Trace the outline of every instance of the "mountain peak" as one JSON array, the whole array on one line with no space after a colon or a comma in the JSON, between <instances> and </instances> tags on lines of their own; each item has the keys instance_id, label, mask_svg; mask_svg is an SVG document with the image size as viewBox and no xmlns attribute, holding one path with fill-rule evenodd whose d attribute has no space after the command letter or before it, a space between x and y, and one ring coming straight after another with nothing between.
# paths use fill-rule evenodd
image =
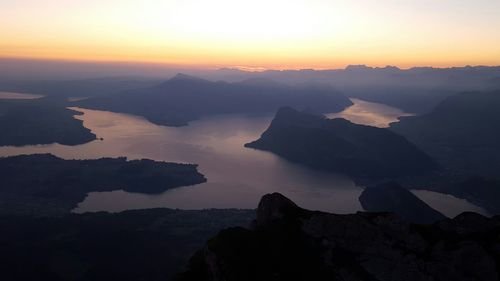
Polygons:
<instances>
[{"instance_id":1,"label":"mountain peak","mask_svg":"<svg viewBox=\"0 0 500 281\"><path fill-rule=\"evenodd\" d=\"M372 68L365 65L348 65L345 69L345 70L356 71L372 69Z\"/></svg>"},{"instance_id":2,"label":"mountain peak","mask_svg":"<svg viewBox=\"0 0 500 281\"><path fill-rule=\"evenodd\" d=\"M296 216L302 212L302 209L298 207L295 203L286 197L279 193L274 193L270 194L263 196L258 206L257 213L257 226L264 226L269 225L278 220L285 220L290 218Z\"/></svg>"},{"instance_id":3,"label":"mountain peak","mask_svg":"<svg viewBox=\"0 0 500 281\"><path fill-rule=\"evenodd\" d=\"M194 76L185 74L183 73L178 73L172 78L167 81L202 81L207 82L207 80Z\"/></svg>"}]
</instances>

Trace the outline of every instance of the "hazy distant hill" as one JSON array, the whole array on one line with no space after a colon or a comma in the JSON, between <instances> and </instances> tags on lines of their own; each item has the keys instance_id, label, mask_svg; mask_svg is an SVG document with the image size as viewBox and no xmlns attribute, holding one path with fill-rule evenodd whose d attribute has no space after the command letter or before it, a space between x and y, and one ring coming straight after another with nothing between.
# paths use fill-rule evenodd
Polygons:
<instances>
[{"instance_id":1,"label":"hazy distant hill","mask_svg":"<svg viewBox=\"0 0 500 281\"><path fill-rule=\"evenodd\" d=\"M437 159L444 166L450 169L458 170L462 173L476 175L483 175L500 177L500 91L492 92L476 92L457 94L446 99L442 102L428 114L420 116L404 117L400 122L391 124L391 130L403 135Z\"/></svg>"},{"instance_id":2,"label":"hazy distant hill","mask_svg":"<svg viewBox=\"0 0 500 281\"><path fill-rule=\"evenodd\" d=\"M54 72L47 78L45 74L49 74L54 66L48 67L43 63L37 66L30 72L31 66L16 67L16 62L4 64L6 70L0 69L0 90L25 92L38 94L72 96L98 96L126 90L151 87L161 82L158 78L172 75L177 72L184 72L213 81L237 82L255 78L271 80L290 85L303 84L328 84L349 97L387 104L412 113L424 113L429 111L445 98L458 92L492 90L500 87L500 67L472 66L446 68L418 67L403 69L391 66L383 67L371 67L363 65L352 65L342 69L320 70L305 69L299 70L270 70L259 72L252 72L227 68L216 70L184 70L169 68L162 68L120 65L109 68L98 65L65 64L58 67L57 76ZM77 75L70 69L76 69L86 75ZM96 79L80 79L76 77L101 77ZM105 77L118 75L122 77ZM63 77L67 80L57 81Z\"/></svg>"},{"instance_id":3,"label":"hazy distant hill","mask_svg":"<svg viewBox=\"0 0 500 281\"><path fill-rule=\"evenodd\" d=\"M327 119L321 116L300 112L290 108L282 108L277 113L269 128L262 134L261 138L245 146L270 151L290 160L316 168L343 173L362 179L369 178L378 179L421 174L437 169L436 163L428 156L404 138L386 129L354 124L344 119Z\"/></svg>"},{"instance_id":4,"label":"hazy distant hill","mask_svg":"<svg viewBox=\"0 0 500 281\"><path fill-rule=\"evenodd\" d=\"M257 77L270 79L291 85L299 83L328 83L349 97L359 98L364 100L382 103L396 107L412 113L422 113L430 111L434 106L447 97L461 91L478 91L499 88L500 67L471 66L446 68L420 67L401 69L392 66L382 67L370 67L363 65L351 65L344 69L326 70L314 70L310 69L296 70L271 70L260 72L247 72L235 69L222 69L214 73L206 73L207 77L214 79L224 79L235 81Z\"/></svg>"},{"instance_id":5,"label":"hazy distant hill","mask_svg":"<svg viewBox=\"0 0 500 281\"><path fill-rule=\"evenodd\" d=\"M132 90L105 97L94 98L78 102L79 106L96 109L140 115L157 124L176 126L185 125L191 121L207 115L241 113L264 113L273 112L283 106L292 106L317 112L338 112L352 104L349 99L329 86L306 84L299 86L291 86L266 79L253 79L235 83L220 82L214 82L182 74L179 74L173 78L158 85L140 90Z\"/></svg>"}]
</instances>

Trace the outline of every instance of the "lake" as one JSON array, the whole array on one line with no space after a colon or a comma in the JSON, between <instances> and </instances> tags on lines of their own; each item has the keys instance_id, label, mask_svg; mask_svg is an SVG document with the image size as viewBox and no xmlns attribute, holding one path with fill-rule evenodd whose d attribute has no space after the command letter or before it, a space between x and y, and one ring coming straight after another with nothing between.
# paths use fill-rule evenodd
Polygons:
<instances>
[{"instance_id":1,"label":"lake","mask_svg":"<svg viewBox=\"0 0 500 281\"><path fill-rule=\"evenodd\" d=\"M338 113L333 113L325 115L329 118L343 118L349 120L354 123L367 125L384 128L389 127L389 124L393 122L397 122L399 117L406 116L410 116L414 114L412 114L403 112L402 110L389 106L383 104L370 102L357 99L351 99L353 105Z\"/></svg>"},{"instance_id":2,"label":"lake","mask_svg":"<svg viewBox=\"0 0 500 281\"><path fill-rule=\"evenodd\" d=\"M199 164L199 171L207 177L208 182L198 185L173 189L158 195L148 195L121 191L91 193L78 206L73 212L106 211L114 212L130 209L161 207L188 209L223 208L255 208L262 195L272 192L280 192L304 208L339 213L351 213L362 210L358 198L362 191L362 187L356 186L350 178L344 175L317 171L287 161L271 153L242 147L245 143L255 140L270 124L272 116L225 115L212 117L192 122L186 127L168 127L155 125L140 117L103 111L74 108L84 114L74 117L83 120L83 124L102 139L78 146L66 146L57 144L17 147L0 147L1 156L38 153L50 153L66 159L86 159L125 156L130 159L139 159L146 158L161 161L189 163ZM355 110L351 108L335 116L342 116L354 122L384 127L391 122L397 121L397 109L353 99ZM452 196L432 196L417 194L425 201L450 206L447 215L453 216L463 211L472 210L478 211L478 207ZM367 116L367 111L373 118L361 118L360 115Z\"/></svg>"}]
</instances>

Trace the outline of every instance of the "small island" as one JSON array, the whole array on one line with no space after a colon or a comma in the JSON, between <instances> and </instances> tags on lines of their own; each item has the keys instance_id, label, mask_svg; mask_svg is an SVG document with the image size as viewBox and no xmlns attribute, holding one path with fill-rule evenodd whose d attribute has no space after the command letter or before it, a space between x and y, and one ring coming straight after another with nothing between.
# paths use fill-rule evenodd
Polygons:
<instances>
[{"instance_id":1,"label":"small island","mask_svg":"<svg viewBox=\"0 0 500 281\"><path fill-rule=\"evenodd\" d=\"M425 174L432 172L438 168L437 164L430 157L404 138L387 129L355 124L347 120L339 118L335 119L328 119L321 115L316 115L298 111L291 108L285 107L278 111L270 126L258 140L245 145L246 147L269 151L277 154L291 161L307 165L313 168L343 173L349 175L358 180L377 180Z\"/></svg>"},{"instance_id":2,"label":"small island","mask_svg":"<svg viewBox=\"0 0 500 281\"><path fill-rule=\"evenodd\" d=\"M89 129L85 128L82 121L74 118L75 115L79 115L82 113L66 108L62 102L49 98L43 98L32 100L0 100L0 141L0 146L17 146L58 143L65 145L75 145L87 143L96 139L96 135L92 133Z\"/></svg>"},{"instance_id":3,"label":"small island","mask_svg":"<svg viewBox=\"0 0 500 281\"><path fill-rule=\"evenodd\" d=\"M197 171L197 165L159 162L148 160L135 160L129 161L125 158L105 158L94 160L65 160L49 154L40 154L36 155L26 155L4 158L0 158L0 214L20 214L38 216L45 216L60 215L68 213L91 192L98 192L118 190L150 194L158 194L172 188L193 185L206 182L206 178Z\"/></svg>"}]
</instances>

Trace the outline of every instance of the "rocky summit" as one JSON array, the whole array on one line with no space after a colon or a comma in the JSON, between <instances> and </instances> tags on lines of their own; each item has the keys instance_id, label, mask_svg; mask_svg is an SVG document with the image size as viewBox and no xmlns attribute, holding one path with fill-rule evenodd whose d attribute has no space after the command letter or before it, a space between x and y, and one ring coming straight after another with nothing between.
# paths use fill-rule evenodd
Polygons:
<instances>
[{"instance_id":1,"label":"rocky summit","mask_svg":"<svg viewBox=\"0 0 500 281\"><path fill-rule=\"evenodd\" d=\"M360 213L349 215L339 215L306 210L299 207L281 194L273 193L264 196L259 204L257 218L250 228L230 228L222 231L193 256L186 271L180 276L180 280L242 281L249 280L345 280L354 281L369 280L414 281L427 280L492 281L499 280L500 260L500 217L487 218L475 213L464 213L452 219L445 219L432 224L413 224L392 213Z\"/></svg>"}]
</instances>

